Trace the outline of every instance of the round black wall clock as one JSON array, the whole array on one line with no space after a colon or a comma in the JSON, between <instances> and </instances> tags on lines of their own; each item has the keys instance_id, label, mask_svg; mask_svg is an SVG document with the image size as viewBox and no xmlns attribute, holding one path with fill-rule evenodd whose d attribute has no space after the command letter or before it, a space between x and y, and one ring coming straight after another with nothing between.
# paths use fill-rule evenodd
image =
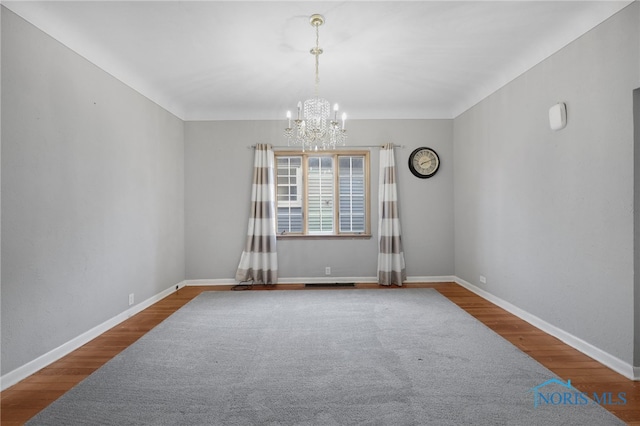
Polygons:
<instances>
[{"instance_id":1,"label":"round black wall clock","mask_svg":"<svg viewBox=\"0 0 640 426\"><path fill-rule=\"evenodd\" d=\"M408 165L410 170L416 177L424 179L432 177L438 171L440 164L439 156L433 149L426 147L421 147L414 150L410 155L408 161Z\"/></svg>"}]
</instances>

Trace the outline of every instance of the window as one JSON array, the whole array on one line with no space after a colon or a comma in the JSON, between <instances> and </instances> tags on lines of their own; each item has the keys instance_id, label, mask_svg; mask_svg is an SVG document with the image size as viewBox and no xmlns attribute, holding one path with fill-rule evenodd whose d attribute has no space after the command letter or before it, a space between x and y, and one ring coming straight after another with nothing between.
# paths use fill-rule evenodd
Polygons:
<instances>
[{"instance_id":1,"label":"window","mask_svg":"<svg viewBox=\"0 0 640 426\"><path fill-rule=\"evenodd\" d=\"M296 153L276 152L277 174L277 188L278 234L289 236L339 236L370 235L369 222L369 152L348 152Z\"/></svg>"}]
</instances>

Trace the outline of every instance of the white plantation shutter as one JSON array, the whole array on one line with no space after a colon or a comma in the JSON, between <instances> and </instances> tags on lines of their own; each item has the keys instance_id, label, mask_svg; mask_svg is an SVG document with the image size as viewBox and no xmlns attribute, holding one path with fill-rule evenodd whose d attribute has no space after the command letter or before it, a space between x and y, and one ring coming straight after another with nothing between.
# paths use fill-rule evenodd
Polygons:
<instances>
[{"instance_id":1,"label":"white plantation shutter","mask_svg":"<svg viewBox=\"0 0 640 426\"><path fill-rule=\"evenodd\" d=\"M365 185L364 156L339 156L339 218L340 232L365 232Z\"/></svg>"},{"instance_id":2,"label":"white plantation shutter","mask_svg":"<svg viewBox=\"0 0 640 426\"><path fill-rule=\"evenodd\" d=\"M308 230L309 234L329 234L333 233L334 225L334 182L333 161L333 157L309 157L308 160L307 184L308 216Z\"/></svg>"}]
</instances>

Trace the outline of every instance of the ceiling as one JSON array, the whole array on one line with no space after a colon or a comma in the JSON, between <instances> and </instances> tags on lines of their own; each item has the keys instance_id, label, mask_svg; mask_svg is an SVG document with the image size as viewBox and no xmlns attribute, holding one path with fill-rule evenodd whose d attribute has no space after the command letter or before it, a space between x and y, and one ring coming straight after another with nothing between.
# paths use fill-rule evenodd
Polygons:
<instances>
[{"instance_id":1,"label":"ceiling","mask_svg":"<svg viewBox=\"0 0 640 426\"><path fill-rule=\"evenodd\" d=\"M314 96L314 57L308 52L315 44L315 31L308 21L311 14L321 13L327 21L320 28L320 95L333 103L338 102L350 119L381 118L453 118L626 6L630 1L341 1L235 1L3 1L2 4L98 66L184 120L284 119L287 110L294 110L297 102Z\"/></svg>"}]
</instances>

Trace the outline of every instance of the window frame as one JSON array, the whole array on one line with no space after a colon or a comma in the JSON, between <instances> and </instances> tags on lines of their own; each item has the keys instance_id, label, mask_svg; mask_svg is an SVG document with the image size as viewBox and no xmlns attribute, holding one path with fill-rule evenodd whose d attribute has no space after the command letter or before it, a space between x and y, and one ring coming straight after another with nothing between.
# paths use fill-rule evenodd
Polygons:
<instances>
[{"instance_id":1,"label":"window frame","mask_svg":"<svg viewBox=\"0 0 640 426\"><path fill-rule=\"evenodd\" d=\"M296 195L296 200L291 201L291 200L283 202L282 207L303 207L303 193L298 192ZM302 180L303 171L302 173L302 167L289 167L289 169L295 168L296 172L295 175L296 181L295 185L288 184L285 186L290 187L294 186L299 187ZM276 179L276 191L280 185L277 181L279 179ZM277 170L277 158L276 160L276 172ZM281 175L275 175L279 178ZM292 176L290 173L287 177ZM289 190L288 194L291 195L291 193Z\"/></svg>"},{"instance_id":2,"label":"window frame","mask_svg":"<svg viewBox=\"0 0 640 426\"><path fill-rule=\"evenodd\" d=\"M277 234L277 239L342 239L371 238L370 173L370 150L325 150L321 151L279 150L274 152L275 158L276 175L278 168L278 157L301 157L301 175L302 179L300 185L302 204L302 232L287 232ZM308 215L308 169L309 157L333 157L333 163L333 231L330 235L326 233L318 234L309 234ZM364 158L364 231L360 232L348 232L340 231L339 213L340 203L340 191L339 180L340 176L339 159L344 157L359 156ZM278 206L278 202L276 197L276 211Z\"/></svg>"}]
</instances>

